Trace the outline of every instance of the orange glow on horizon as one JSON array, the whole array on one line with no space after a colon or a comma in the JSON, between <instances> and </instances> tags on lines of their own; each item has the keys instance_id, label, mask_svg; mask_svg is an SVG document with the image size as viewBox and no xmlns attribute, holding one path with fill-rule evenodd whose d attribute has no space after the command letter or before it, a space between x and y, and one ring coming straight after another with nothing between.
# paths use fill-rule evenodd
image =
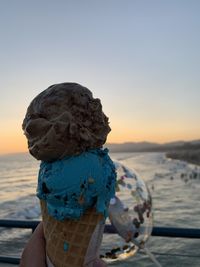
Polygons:
<instances>
[{"instance_id":1,"label":"orange glow on horizon","mask_svg":"<svg viewBox=\"0 0 200 267\"><path fill-rule=\"evenodd\" d=\"M188 141L195 140L199 140L200 136L197 134L198 130L194 135L194 130L192 131L185 132L175 128L173 130L165 129L161 127L148 127L148 125L141 127L130 128L124 124L124 127L120 127L119 123L112 126L112 130L109 134L107 139L107 143L114 143L137 142L141 142L145 141L149 142L162 143L177 141L181 140ZM4 125L3 129L1 130L0 137L0 154L15 153L22 152L26 152L28 151L26 138L23 134L22 129L18 126L20 125L19 121L7 121Z\"/></svg>"},{"instance_id":2,"label":"orange glow on horizon","mask_svg":"<svg viewBox=\"0 0 200 267\"><path fill-rule=\"evenodd\" d=\"M1 130L0 135L0 154L15 153L21 152L25 152L28 150L27 147L27 142L26 138L23 134L23 132L20 126L21 126L21 122L20 122L17 120L6 120L8 121L4 121L4 126Z\"/></svg>"},{"instance_id":3,"label":"orange glow on horizon","mask_svg":"<svg viewBox=\"0 0 200 267\"><path fill-rule=\"evenodd\" d=\"M125 127L124 128L124 129L117 127L113 127L107 138L107 143L115 143L136 142L144 142L144 141L156 143L161 143L159 144L177 141L181 141L179 140L186 141L198 140L200 139L200 135L196 132L190 131L186 132L182 131L182 132L178 129L168 130L170 129L158 128L157 126L157 129L153 128L147 129L149 128L137 129L139 130L133 129L129 129Z\"/></svg>"},{"instance_id":4,"label":"orange glow on horizon","mask_svg":"<svg viewBox=\"0 0 200 267\"><path fill-rule=\"evenodd\" d=\"M120 134L120 132L118 134L112 133L110 133L107 139L107 143L115 143L136 142L143 142L143 141L159 143L171 142L181 140L187 141L196 140L200 139L198 136L195 138L192 136L187 138L183 136L182 138L180 137L178 138L171 136L164 138L164 136L160 137L156 136L154 138L149 136L149 138L143 134L137 135L135 133L134 137L130 135L128 135L124 136ZM28 150L27 145L27 141L25 137L22 133L12 132L2 137L1 135L0 150L0 154L14 153L23 152L27 152Z\"/></svg>"},{"instance_id":5,"label":"orange glow on horizon","mask_svg":"<svg viewBox=\"0 0 200 267\"><path fill-rule=\"evenodd\" d=\"M11 132L13 133L10 133L5 136L1 136L0 149L0 154L15 153L21 152L25 152L28 151L26 138L22 135L17 134L16 132Z\"/></svg>"}]
</instances>

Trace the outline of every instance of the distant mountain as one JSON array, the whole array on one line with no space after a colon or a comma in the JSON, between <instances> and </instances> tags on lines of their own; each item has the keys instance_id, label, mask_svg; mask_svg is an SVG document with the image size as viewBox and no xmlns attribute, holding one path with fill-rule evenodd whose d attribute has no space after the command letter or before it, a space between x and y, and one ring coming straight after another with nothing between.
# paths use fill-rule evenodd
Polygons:
<instances>
[{"instance_id":1,"label":"distant mountain","mask_svg":"<svg viewBox=\"0 0 200 267\"><path fill-rule=\"evenodd\" d=\"M119 152L124 151L124 152L141 151L145 151L149 149L156 148L154 147L159 147L159 144L155 143L147 142L127 142L125 143L120 144L110 143L106 144L106 148L107 146L111 152Z\"/></svg>"},{"instance_id":2,"label":"distant mountain","mask_svg":"<svg viewBox=\"0 0 200 267\"><path fill-rule=\"evenodd\" d=\"M176 141L163 144L161 144L149 142L143 141L145 142L128 142L119 144L113 143L107 143L106 146L110 151L111 152L156 152L163 151L163 152L176 150L193 149L200 149L200 140L195 140L193 141Z\"/></svg>"}]
</instances>

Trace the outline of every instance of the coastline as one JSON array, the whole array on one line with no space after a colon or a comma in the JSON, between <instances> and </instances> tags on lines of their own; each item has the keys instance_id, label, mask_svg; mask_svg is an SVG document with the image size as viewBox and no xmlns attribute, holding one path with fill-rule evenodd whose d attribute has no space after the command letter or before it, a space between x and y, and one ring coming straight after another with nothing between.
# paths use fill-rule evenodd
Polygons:
<instances>
[{"instance_id":1,"label":"coastline","mask_svg":"<svg viewBox=\"0 0 200 267\"><path fill-rule=\"evenodd\" d=\"M185 162L191 163L197 165L199 165L200 167L200 149L195 149L197 150L189 150L177 151L167 152L166 155L167 158L182 160L187 161Z\"/></svg>"}]
</instances>

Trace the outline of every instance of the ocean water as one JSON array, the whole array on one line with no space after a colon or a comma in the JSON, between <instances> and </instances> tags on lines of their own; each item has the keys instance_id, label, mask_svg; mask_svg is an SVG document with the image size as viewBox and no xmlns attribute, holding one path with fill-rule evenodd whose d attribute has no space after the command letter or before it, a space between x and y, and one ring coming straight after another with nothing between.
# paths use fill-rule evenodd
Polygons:
<instances>
[{"instance_id":1,"label":"ocean water","mask_svg":"<svg viewBox=\"0 0 200 267\"><path fill-rule=\"evenodd\" d=\"M200 167L180 161L167 159L164 153L112 153L111 158L120 162L127 166L128 168L133 169L142 177L147 184L153 197L154 217L154 226L181 227L189 227L200 228ZM41 218L40 213L39 202L35 195L37 180L37 175L40 163L27 154L17 154L12 155L0 156L0 219L18 219L37 220ZM150 237L147 246L154 254L163 267L173 267L178 266L183 267L187 266L200 267L200 240L176 238ZM19 257L25 245L31 234L31 230L17 229L10 229L0 228L0 255ZM146 266L151 267L155 266L148 257L141 251L134 256L125 260L110 263L109 266L118 266L129 267L134 266L141 267ZM104 235L102 246L101 253L104 254L115 246L116 239L120 239L115 235Z\"/></svg>"}]
</instances>

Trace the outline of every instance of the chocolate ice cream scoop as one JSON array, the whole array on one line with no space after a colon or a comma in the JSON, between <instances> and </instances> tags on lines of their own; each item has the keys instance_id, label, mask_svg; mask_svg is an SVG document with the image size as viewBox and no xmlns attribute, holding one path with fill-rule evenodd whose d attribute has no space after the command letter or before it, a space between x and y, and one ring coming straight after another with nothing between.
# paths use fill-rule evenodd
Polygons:
<instances>
[{"instance_id":1,"label":"chocolate ice cream scoop","mask_svg":"<svg viewBox=\"0 0 200 267\"><path fill-rule=\"evenodd\" d=\"M92 94L89 89L76 83L63 83L50 86L33 99L28 108L22 126L25 134L28 140L28 147L30 152L37 160L50 161L63 158L64 157L79 154L90 149L101 148L105 142L108 134L111 130L109 126L108 119L103 112L100 100L93 98Z\"/></svg>"}]
</instances>

